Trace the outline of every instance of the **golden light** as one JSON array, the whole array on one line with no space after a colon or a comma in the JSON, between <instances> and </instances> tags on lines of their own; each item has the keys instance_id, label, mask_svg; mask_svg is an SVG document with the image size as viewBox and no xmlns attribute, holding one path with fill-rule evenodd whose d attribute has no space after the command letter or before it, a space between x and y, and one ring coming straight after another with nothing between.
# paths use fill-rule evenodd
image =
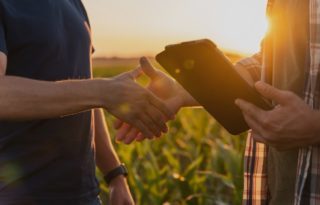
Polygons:
<instances>
[{"instance_id":1,"label":"golden light","mask_svg":"<svg viewBox=\"0 0 320 205\"><path fill-rule=\"evenodd\" d=\"M267 27L267 23L265 15L266 0L174 0L151 1L147 0L124 1L112 0L105 1L97 0L83 0L87 8L93 29L94 45L96 49L96 56L126 56L154 55L163 49L165 45L178 42L202 38L209 38L216 42L219 46L228 50L251 54L259 50L259 46Z\"/></svg>"}]
</instances>

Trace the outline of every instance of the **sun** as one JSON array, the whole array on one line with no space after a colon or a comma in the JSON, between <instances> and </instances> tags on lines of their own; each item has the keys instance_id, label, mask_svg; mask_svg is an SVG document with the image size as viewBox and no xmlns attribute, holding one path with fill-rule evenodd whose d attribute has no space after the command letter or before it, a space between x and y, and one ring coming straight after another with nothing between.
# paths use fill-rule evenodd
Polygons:
<instances>
[{"instance_id":1,"label":"sun","mask_svg":"<svg viewBox=\"0 0 320 205\"><path fill-rule=\"evenodd\" d=\"M225 12L221 12L219 18L214 20L211 30L211 34L210 37L214 40L222 47L226 49L248 54L251 54L259 51L261 42L268 28L268 22L265 14L266 6L266 0L253 1L251 0L244 0L240 1L234 0L230 0L226 1L219 1L221 9Z\"/></svg>"}]
</instances>

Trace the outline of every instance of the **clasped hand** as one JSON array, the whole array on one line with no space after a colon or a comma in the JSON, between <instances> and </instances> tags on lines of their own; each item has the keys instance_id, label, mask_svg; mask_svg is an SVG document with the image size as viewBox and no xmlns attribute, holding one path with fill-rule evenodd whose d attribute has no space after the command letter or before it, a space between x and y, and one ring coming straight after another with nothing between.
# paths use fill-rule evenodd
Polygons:
<instances>
[{"instance_id":1,"label":"clasped hand","mask_svg":"<svg viewBox=\"0 0 320 205\"><path fill-rule=\"evenodd\" d=\"M164 104L169 108L172 113L177 113L182 106L193 105L197 105L197 102L173 79L163 72L159 70L154 68L146 58L141 58L140 61L141 68L144 74L150 79L150 83L147 87L148 90L154 94L159 98L164 101ZM129 144L134 141L141 141L145 139L152 139L156 137L160 137L160 135L148 136L143 133L135 126L124 122L118 119L115 123L115 127L118 131L116 136L116 140L124 142L125 144ZM166 118L165 121L171 120L170 118Z\"/></svg>"},{"instance_id":2,"label":"clasped hand","mask_svg":"<svg viewBox=\"0 0 320 205\"><path fill-rule=\"evenodd\" d=\"M238 98L235 103L241 110L247 123L252 130L252 133L255 140L272 146L280 150L285 150L312 145L320 143L320 112L312 109L298 96L292 92L280 90L262 82L257 82L255 85L256 90L264 97L278 104L275 108L269 111L263 110L250 103ZM184 106L188 106L197 105L197 103L177 82L167 75L159 70L155 69L146 58L142 58L140 61L142 71L151 79L150 83L147 88L151 92L164 101L164 104L170 109L172 113L177 113L180 108ZM147 136L139 130L136 126L117 120L114 127L118 130L116 140L128 144L134 141L140 141L147 138L152 139L156 135L152 135ZM162 119L168 121L170 118Z\"/></svg>"},{"instance_id":3,"label":"clasped hand","mask_svg":"<svg viewBox=\"0 0 320 205\"><path fill-rule=\"evenodd\" d=\"M141 75L141 68L139 68L134 70L124 73L113 78L109 80L103 80L109 86L105 86L110 90L107 90L108 93L112 93L112 95L102 95L106 96L103 104L108 111L116 117L133 126L140 130L143 135L147 137L160 136L162 132L167 132L166 119L171 119L173 116L173 114L163 101L156 96L150 91L142 87L134 81ZM105 93L106 89L102 89L100 93Z\"/></svg>"}]
</instances>

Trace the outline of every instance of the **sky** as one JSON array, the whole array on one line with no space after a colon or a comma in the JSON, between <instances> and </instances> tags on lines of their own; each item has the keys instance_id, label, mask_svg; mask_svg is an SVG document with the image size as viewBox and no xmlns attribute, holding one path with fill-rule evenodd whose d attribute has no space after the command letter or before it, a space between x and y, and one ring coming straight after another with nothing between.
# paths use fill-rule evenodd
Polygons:
<instances>
[{"instance_id":1,"label":"sky","mask_svg":"<svg viewBox=\"0 0 320 205\"><path fill-rule=\"evenodd\" d=\"M215 42L219 47L226 50L240 52L246 54L251 54L258 51L260 42L267 28L265 13L266 0L156 0L82 0L87 10L91 22L92 28L93 43L96 50L95 57L99 56L137 57L142 55L153 56L163 50L166 45L179 42L204 38L208 38Z\"/></svg>"}]
</instances>

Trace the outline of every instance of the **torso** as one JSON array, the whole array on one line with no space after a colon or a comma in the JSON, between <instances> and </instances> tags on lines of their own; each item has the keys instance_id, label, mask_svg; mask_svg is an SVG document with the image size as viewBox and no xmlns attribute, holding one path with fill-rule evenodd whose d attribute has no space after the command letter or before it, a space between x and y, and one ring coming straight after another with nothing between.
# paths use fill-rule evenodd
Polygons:
<instances>
[{"instance_id":1,"label":"torso","mask_svg":"<svg viewBox=\"0 0 320 205\"><path fill-rule=\"evenodd\" d=\"M99 190L95 175L93 128L91 111L61 118L19 122L12 122L0 121L0 205L12 202L20 204L56 204L60 205L93 199L97 196ZM12 75L41 80L52 81L71 79L84 79L91 78L91 50L92 50L88 20L82 4L80 0L0 0L0 7L1 26L0 33L0 50L6 53L8 58L8 65L6 75Z\"/></svg>"}]
</instances>

